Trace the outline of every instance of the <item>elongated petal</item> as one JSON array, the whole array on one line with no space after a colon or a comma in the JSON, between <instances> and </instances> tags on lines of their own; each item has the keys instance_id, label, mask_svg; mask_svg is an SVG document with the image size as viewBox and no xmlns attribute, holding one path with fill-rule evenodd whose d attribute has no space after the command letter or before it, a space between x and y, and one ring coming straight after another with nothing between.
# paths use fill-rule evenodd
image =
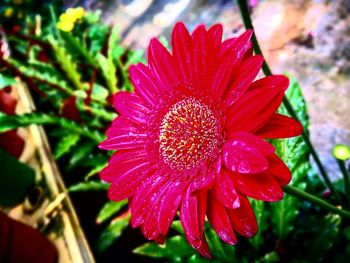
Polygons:
<instances>
[{"instance_id":1,"label":"elongated petal","mask_svg":"<svg viewBox=\"0 0 350 263\"><path fill-rule=\"evenodd\" d=\"M228 138L232 132L239 131L245 131L253 133L261 128L271 117L274 114L281 103L284 95L284 91L278 88L261 88L248 92L242 96L228 109L227 114L227 121L226 126L228 133Z\"/></svg>"},{"instance_id":2,"label":"elongated petal","mask_svg":"<svg viewBox=\"0 0 350 263\"><path fill-rule=\"evenodd\" d=\"M125 173L130 169L134 168L134 167L144 163L148 163L145 152L141 150L127 150L121 151L116 152L108 162L108 166L101 171L100 175L101 179L107 182L112 182Z\"/></svg>"},{"instance_id":3,"label":"elongated petal","mask_svg":"<svg viewBox=\"0 0 350 263\"><path fill-rule=\"evenodd\" d=\"M172 41L173 55L179 67L181 73L184 80L191 84L192 81L191 64L192 42L191 37L183 23L180 22L175 25L172 36Z\"/></svg>"},{"instance_id":4,"label":"elongated petal","mask_svg":"<svg viewBox=\"0 0 350 263\"><path fill-rule=\"evenodd\" d=\"M203 236L204 220L206 207L207 197L207 191L205 190L203 191L199 191L193 194L191 194L188 190L185 195L181 205L180 216L181 223L184 229L187 238L189 242L194 248L198 249L202 244Z\"/></svg>"},{"instance_id":5,"label":"elongated petal","mask_svg":"<svg viewBox=\"0 0 350 263\"><path fill-rule=\"evenodd\" d=\"M159 82L153 77L153 72L146 66L140 63L141 64L135 65L137 66L132 66L129 68L129 72L130 78L134 87L135 87L135 93L139 95L142 99L152 105L157 105L157 104L159 100L159 95L161 95L161 88Z\"/></svg>"},{"instance_id":6,"label":"elongated petal","mask_svg":"<svg viewBox=\"0 0 350 263\"><path fill-rule=\"evenodd\" d=\"M151 177L147 177L148 180L144 180L140 186L137 190L136 194L134 196L130 205L131 212L133 216L131 219L131 226L134 227L141 226L139 225L143 224L151 210L152 207L159 196L159 194L165 190L168 185L168 181L166 176L162 176L156 173ZM153 211L156 213L158 211Z\"/></svg>"},{"instance_id":7,"label":"elongated petal","mask_svg":"<svg viewBox=\"0 0 350 263\"><path fill-rule=\"evenodd\" d=\"M168 51L160 42L157 38L153 38L150 43L148 57L149 64L152 70L156 73L158 78L165 84L166 84L167 88L172 88L179 83L183 83L183 79L177 74L179 70L177 66L172 55Z\"/></svg>"},{"instance_id":8,"label":"elongated petal","mask_svg":"<svg viewBox=\"0 0 350 263\"><path fill-rule=\"evenodd\" d=\"M268 76L260 79L254 82L249 88L250 91L265 88L275 88L283 90L285 90L288 88L289 84L289 80L286 76L280 75L274 75L272 76Z\"/></svg>"},{"instance_id":9,"label":"elongated petal","mask_svg":"<svg viewBox=\"0 0 350 263\"><path fill-rule=\"evenodd\" d=\"M251 57L242 62L239 68L236 79L235 79L228 92L225 99L225 107L229 107L235 103L239 97L243 95L256 77L260 70L263 62L263 57L258 55Z\"/></svg>"},{"instance_id":10,"label":"elongated petal","mask_svg":"<svg viewBox=\"0 0 350 263\"><path fill-rule=\"evenodd\" d=\"M219 65L211 87L212 94L214 94L217 98L221 98L221 97L228 88L230 81L232 80L233 74L243 57L249 46L249 41L252 35L252 31L247 31L239 37L233 44L231 47L227 48L226 52L222 56L220 60L220 64Z\"/></svg>"},{"instance_id":11,"label":"elongated petal","mask_svg":"<svg viewBox=\"0 0 350 263\"><path fill-rule=\"evenodd\" d=\"M99 145L100 149L117 150L123 150L128 149L143 148L145 145L147 134L135 133L131 133L133 132L122 130L118 130L120 131L119 133L115 132L113 137L106 140Z\"/></svg>"},{"instance_id":12,"label":"elongated petal","mask_svg":"<svg viewBox=\"0 0 350 263\"><path fill-rule=\"evenodd\" d=\"M226 170L222 170L220 174L216 177L216 179L215 183L213 187L211 196L215 198L223 205L229 208L235 208L239 207L239 197L237 192L236 192L234 184L232 180L229 176L227 171Z\"/></svg>"},{"instance_id":13,"label":"elongated petal","mask_svg":"<svg viewBox=\"0 0 350 263\"><path fill-rule=\"evenodd\" d=\"M156 221L158 225L159 232L166 235L170 227L172 221L178 209L180 203L183 198L186 189L189 183L185 181L183 182L175 182L171 184L171 185L164 194L160 202L160 206L158 216Z\"/></svg>"},{"instance_id":14,"label":"elongated petal","mask_svg":"<svg viewBox=\"0 0 350 263\"><path fill-rule=\"evenodd\" d=\"M151 202L147 203L147 207L149 207L146 216L144 223L143 223L141 228L144 235L144 236L150 240L155 239L160 233L158 225L158 218L160 207L161 206L164 199L167 195L168 193L168 189L170 189L173 185L171 181L168 181L164 183L163 187L159 188L159 191L154 194L157 197Z\"/></svg>"},{"instance_id":15,"label":"elongated petal","mask_svg":"<svg viewBox=\"0 0 350 263\"><path fill-rule=\"evenodd\" d=\"M258 173L265 171L268 167L268 162L267 160L258 148L250 144L245 141L238 139L227 140L223 147L223 160L225 167L231 171L234 171L245 174Z\"/></svg>"},{"instance_id":16,"label":"elongated petal","mask_svg":"<svg viewBox=\"0 0 350 263\"><path fill-rule=\"evenodd\" d=\"M129 163L127 167L131 169L126 170L125 166L119 170L115 170L115 173L118 177L114 180L110 187L108 191L108 195L111 200L115 201L119 201L127 198L134 194L136 190L142 182L147 175L149 168L149 163L143 162L144 163L139 163L131 168ZM104 177L103 174L104 170L101 175L102 179Z\"/></svg>"},{"instance_id":17,"label":"elongated petal","mask_svg":"<svg viewBox=\"0 0 350 263\"><path fill-rule=\"evenodd\" d=\"M258 231L258 227L254 213L250 204L247 198L243 196L240 196L240 201L241 205L239 208L235 209L227 209L227 212L229 216L231 223L233 226L235 231L236 231L240 234L246 237L250 237L254 236L257 232Z\"/></svg>"},{"instance_id":18,"label":"elongated petal","mask_svg":"<svg viewBox=\"0 0 350 263\"><path fill-rule=\"evenodd\" d=\"M274 138L287 138L301 135L303 131L303 128L299 122L294 119L287 116L282 115L274 113L272 116L265 124L262 128L257 131L256 134L257 135L263 138L273 139Z\"/></svg>"},{"instance_id":19,"label":"elongated petal","mask_svg":"<svg viewBox=\"0 0 350 263\"><path fill-rule=\"evenodd\" d=\"M269 143L265 141L259 137L247 132L237 132L232 134L230 138L232 140L245 142L244 143L247 145L253 146L254 147L258 149L262 154L267 155L273 154L275 150L273 146Z\"/></svg>"},{"instance_id":20,"label":"elongated petal","mask_svg":"<svg viewBox=\"0 0 350 263\"><path fill-rule=\"evenodd\" d=\"M225 207L213 198L209 197L208 200L208 204L207 215L210 223L213 228L221 239L225 242L229 244L234 245L237 243L237 239L233 231L231 223L227 213Z\"/></svg>"},{"instance_id":21,"label":"elongated petal","mask_svg":"<svg viewBox=\"0 0 350 263\"><path fill-rule=\"evenodd\" d=\"M265 201L278 201L282 199L284 194L280 186L275 179L266 172L265 173L251 174L247 174L231 173L231 177L234 182L236 189L241 193L252 198Z\"/></svg>"},{"instance_id":22,"label":"elongated petal","mask_svg":"<svg viewBox=\"0 0 350 263\"><path fill-rule=\"evenodd\" d=\"M269 165L268 173L275 179L283 186L287 185L290 181L292 177L291 173L289 169L286 165L277 155L273 154L268 157Z\"/></svg>"},{"instance_id":23,"label":"elongated petal","mask_svg":"<svg viewBox=\"0 0 350 263\"><path fill-rule=\"evenodd\" d=\"M119 92L115 94L114 99L114 105L117 111L122 115L132 121L133 121L137 123L147 123L149 118L148 117L150 114L150 110L140 98L140 97L135 94L127 92Z\"/></svg>"}]
</instances>

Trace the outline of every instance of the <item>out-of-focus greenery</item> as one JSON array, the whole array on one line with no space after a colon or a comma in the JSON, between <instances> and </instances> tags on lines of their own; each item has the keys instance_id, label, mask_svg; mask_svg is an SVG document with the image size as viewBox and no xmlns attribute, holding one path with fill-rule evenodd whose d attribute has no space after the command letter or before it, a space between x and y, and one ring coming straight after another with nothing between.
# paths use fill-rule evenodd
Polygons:
<instances>
[{"instance_id":1,"label":"out-of-focus greenery","mask_svg":"<svg viewBox=\"0 0 350 263\"><path fill-rule=\"evenodd\" d=\"M121 46L118 26L111 28L100 22L100 12L80 12L66 10L60 14L54 7L46 10L47 17L29 16L25 21L21 21L19 31L3 27L11 53L10 57L1 57L0 88L10 85L18 78L29 87L37 106L37 112L22 115L10 116L0 113L0 132L33 124L46 125L54 155L60 164L64 175L75 174L75 178L66 178L71 192L94 191L107 191L108 184L100 181L97 174L106 164L111 154L98 150L97 144L104 139L104 132L116 115L111 105L112 97L115 92L132 89L127 69L130 65L144 60L142 52L125 49ZM350 224L336 215L326 213L308 202L304 202L292 196L288 195L279 203L269 203L251 200L259 226L259 232L254 238L248 239L239 236L239 244L235 247L223 243L207 224L205 231L214 259L210 261L203 258L186 242L180 222L176 220L172 225L173 230L165 245L160 246L152 242L145 243L133 251L137 254L156 258L172 262L347 262L350 257ZM302 139L298 137L279 141L273 141L276 151L288 165L293 174L292 186L321 197L325 189L318 176L311 168L308 149ZM126 200L119 202L106 202L96 216L96 222L105 226L96 244L101 252L105 250L121 235L128 225L130 216L126 208ZM291 85L286 93L305 129L309 128L305 102L298 84L291 77ZM282 106L279 113L288 114Z\"/></svg>"},{"instance_id":2,"label":"out-of-focus greenery","mask_svg":"<svg viewBox=\"0 0 350 263\"><path fill-rule=\"evenodd\" d=\"M16 17L8 16L6 21L1 28L5 37L1 41L9 46L10 56L0 56L0 63L1 67L0 80L1 88L14 84L17 78L29 88L35 101L37 108L36 112L20 115L7 115L0 112L0 133L19 127L37 124L46 126L54 156L60 162L62 171L71 192L86 191L107 191L108 185L100 181L98 174L106 165L110 155L105 151L100 151L97 146L105 137L104 132L116 115L112 105L113 93L122 90L131 90L132 86L128 77L128 66L143 60L143 52L128 50L121 46L118 25L112 28L102 23L100 11L88 12L81 8L70 8L62 13L52 6L46 6L45 17L32 14L21 20ZM105 225L106 229L102 231L100 240L105 240L96 245L103 251L117 238L128 225L129 215L125 216L126 200L118 203L107 202L96 216L96 223ZM9 1L6 8L11 8L16 4ZM61 24L68 22L72 22L71 28ZM67 178L67 174L75 174L76 178ZM122 216L119 221L118 212Z\"/></svg>"}]
</instances>

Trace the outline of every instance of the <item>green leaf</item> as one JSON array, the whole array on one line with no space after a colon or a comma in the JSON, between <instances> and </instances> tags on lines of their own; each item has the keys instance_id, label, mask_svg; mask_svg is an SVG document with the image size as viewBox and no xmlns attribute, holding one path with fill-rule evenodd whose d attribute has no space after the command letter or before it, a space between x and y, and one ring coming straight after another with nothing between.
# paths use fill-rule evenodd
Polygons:
<instances>
[{"instance_id":1,"label":"green leaf","mask_svg":"<svg viewBox=\"0 0 350 263\"><path fill-rule=\"evenodd\" d=\"M68 153L73 146L76 145L80 138L79 134L75 134L73 133L71 134L65 135L58 143L55 150L54 155L55 158L57 159L61 157L65 154Z\"/></svg>"},{"instance_id":2,"label":"green leaf","mask_svg":"<svg viewBox=\"0 0 350 263\"><path fill-rule=\"evenodd\" d=\"M258 263L271 263L280 262L280 259L278 253L275 251L268 253L264 255L261 259L257 260Z\"/></svg>"},{"instance_id":3,"label":"green leaf","mask_svg":"<svg viewBox=\"0 0 350 263\"><path fill-rule=\"evenodd\" d=\"M24 64L21 62L11 59L10 58L7 62L12 66L18 70L22 75L28 77L28 78L32 78L43 83L45 83L51 86L58 87L63 90L68 94L72 94L73 90L67 82L63 78L62 80L62 76L57 73L57 69L53 68L51 65L42 63L28 66Z\"/></svg>"},{"instance_id":4,"label":"green leaf","mask_svg":"<svg viewBox=\"0 0 350 263\"><path fill-rule=\"evenodd\" d=\"M109 184L101 181L86 181L88 182L83 182L72 185L68 190L71 192L88 191L105 191L109 188Z\"/></svg>"},{"instance_id":5,"label":"green leaf","mask_svg":"<svg viewBox=\"0 0 350 263\"><path fill-rule=\"evenodd\" d=\"M97 220L98 225L99 224L105 221L121 210L128 202L126 198L125 200L124 200L117 202L108 202L103 206L98 215L96 220Z\"/></svg>"},{"instance_id":6,"label":"green leaf","mask_svg":"<svg viewBox=\"0 0 350 263\"><path fill-rule=\"evenodd\" d=\"M106 161L101 164L95 164L95 167L92 168L85 177L85 180L87 180L91 177L98 173L104 168L107 166L108 162L109 161Z\"/></svg>"},{"instance_id":7,"label":"green leaf","mask_svg":"<svg viewBox=\"0 0 350 263\"><path fill-rule=\"evenodd\" d=\"M340 230L341 218L339 215L330 214L325 217L319 220L317 224L316 235L314 235L308 244L307 251L307 256L304 258L310 262L321 262L325 251L329 250L333 245Z\"/></svg>"},{"instance_id":8,"label":"green leaf","mask_svg":"<svg viewBox=\"0 0 350 263\"><path fill-rule=\"evenodd\" d=\"M7 76L1 73L0 74L0 89L2 89L8 86L10 86L16 83L15 79Z\"/></svg>"},{"instance_id":9,"label":"green leaf","mask_svg":"<svg viewBox=\"0 0 350 263\"><path fill-rule=\"evenodd\" d=\"M101 235L100 235L97 243L98 249L101 252L105 251L108 247L112 245L114 241L118 238L127 227L129 225L130 213L126 213L113 220L109 226L102 231Z\"/></svg>"},{"instance_id":10,"label":"green leaf","mask_svg":"<svg viewBox=\"0 0 350 263\"><path fill-rule=\"evenodd\" d=\"M258 200L250 200L250 202L254 211L255 216L257 221L258 228L258 232L254 237L250 238L250 241L254 248L258 249L265 241L265 236L266 238L265 232L268 228L268 222L269 212L266 207L265 202Z\"/></svg>"},{"instance_id":11,"label":"green leaf","mask_svg":"<svg viewBox=\"0 0 350 263\"><path fill-rule=\"evenodd\" d=\"M190 247L184 237L178 235L173 237L169 238L164 245L159 245L155 243L151 242L146 243L138 247L133 251L135 254L147 256L155 258L164 258L169 260L172 262L185 262L184 258L192 255L194 251L192 247Z\"/></svg>"},{"instance_id":12,"label":"green leaf","mask_svg":"<svg viewBox=\"0 0 350 263\"><path fill-rule=\"evenodd\" d=\"M292 178L291 185L301 189L306 189L307 175L311 170L311 166L309 162L309 150L302 138L300 136L283 140L274 140L273 143L277 153L288 166L292 173ZM279 239L286 239L293 229L293 221L297 218L302 202L295 197L286 195L282 201L275 203L271 203L273 229ZM305 101L302 95L300 87L294 78L290 77L290 86L286 93L286 95L295 110L307 134L308 121L307 110ZM279 113L286 115L288 115L286 110L282 105L279 109Z\"/></svg>"},{"instance_id":13,"label":"green leaf","mask_svg":"<svg viewBox=\"0 0 350 263\"><path fill-rule=\"evenodd\" d=\"M35 184L35 173L33 169L27 165L20 162L15 158L6 152L0 147L0 206L12 206L16 205L22 201L28 189Z\"/></svg>"},{"instance_id":14,"label":"green leaf","mask_svg":"<svg viewBox=\"0 0 350 263\"><path fill-rule=\"evenodd\" d=\"M115 93L117 90L117 84L116 71L116 67L115 67L112 59L108 59L104 56L102 54L98 54L96 58L102 71L104 77L108 87L111 93Z\"/></svg>"},{"instance_id":15,"label":"green leaf","mask_svg":"<svg viewBox=\"0 0 350 263\"><path fill-rule=\"evenodd\" d=\"M104 138L104 135L97 131L92 131L86 126L79 125L73 121L61 117L51 116L46 114L40 113L31 113L19 115L7 115L0 112L0 133L3 132L21 127L29 126L33 124L42 125L56 125L62 128L89 138L97 142L101 142Z\"/></svg>"},{"instance_id":16,"label":"green leaf","mask_svg":"<svg viewBox=\"0 0 350 263\"><path fill-rule=\"evenodd\" d=\"M95 147L96 148L97 146L95 142L88 141L90 142L80 143L77 147L76 146L72 152L69 163L71 168L79 164L82 160L86 160L92 157L91 154Z\"/></svg>"},{"instance_id":17,"label":"green leaf","mask_svg":"<svg viewBox=\"0 0 350 263\"><path fill-rule=\"evenodd\" d=\"M81 76L79 72L77 70L77 66L75 62L73 61L72 57L65 48L61 45L51 36L48 37L49 41L54 51L55 56L58 62L63 70L66 74L67 79L70 81L77 90L84 90L85 88L81 81Z\"/></svg>"}]
</instances>

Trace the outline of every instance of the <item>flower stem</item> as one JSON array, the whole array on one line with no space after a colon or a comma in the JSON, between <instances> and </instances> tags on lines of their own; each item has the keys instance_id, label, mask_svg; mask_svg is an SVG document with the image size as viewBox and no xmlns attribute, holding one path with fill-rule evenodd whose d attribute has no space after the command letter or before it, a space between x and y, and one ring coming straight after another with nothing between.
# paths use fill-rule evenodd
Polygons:
<instances>
[{"instance_id":1,"label":"flower stem","mask_svg":"<svg viewBox=\"0 0 350 263\"><path fill-rule=\"evenodd\" d=\"M339 201L341 200L339 194L335 189L317 153L308 136L304 130L302 134L302 137L310 151L311 154L314 159L316 164L323 179L325 183L332 193L336 196ZM237 0L242 18L245 26L248 29L252 29L253 31L252 39L254 52L259 55L263 55L255 34L253 25L249 14L247 2L246 0ZM287 110L291 117L292 117L300 122L300 121L289 100L285 97L283 100L283 104ZM265 59L262 66L263 73L268 76L273 74L267 63Z\"/></svg>"},{"instance_id":2,"label":"flower stem","mask_svg":"<svg viewBox=\"0 0 350 263\"><path fill-rule=\"evenodd\" d=\"M292 195L299 198L310 202L322 208L323 209L335 214L345 217L350 219L350 212L339 208L334 206L323 200L317 197L292 186L285 186L284 189L283 189L285 193Z\"/></svg>"},{"instance_id":3,"label":"flower stem","mask_svg":"<svg viewBox=\"0 0 350 263\"><path fill-rule=\"evenodd\" d=\"M340 169L342 173L344 182L344 187L345 193L348 203L349 206L350 204L350 176L348 171L347 170L346 165L344 160L336 159L338 163Z\"/></svg>"}]
</instances>

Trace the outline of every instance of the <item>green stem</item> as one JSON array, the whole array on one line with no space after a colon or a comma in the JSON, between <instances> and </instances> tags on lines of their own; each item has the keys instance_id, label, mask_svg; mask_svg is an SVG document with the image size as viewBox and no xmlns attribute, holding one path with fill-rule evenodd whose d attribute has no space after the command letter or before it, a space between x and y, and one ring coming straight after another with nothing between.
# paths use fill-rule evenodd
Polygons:
<instances>
[{"instance_id":1,"label":"green stem","mask_svg":"<svg viewBox=\"0 0 350 263\"><path fill-rule=\"evenodd\" d=\"M334 206L323 200L317 197L292 186L285 186L284 188L284 192L286 193L307 201L321 207L321 208L330 212L350 219L350 212L339 208Z\"/></svg>"},{"instance_id":2,"label":"green stem","mask_svg":"<svg viewBox=\"0 0 350 263\"><path fill-rule=\"evenodd\" d=\"M335 189L317 153L308 136L304 130L302 134L302 137L309 149L312 156L313 157L321 175L325 183L332 193L336 196L338 200L341 200L339 195ZM253 31L252 39L254 52L259 55L263 55L255 34L253 25L250 17L246 0L237 0L238 2L241 14L244 24L247 29L252 29ZM283 100L283 104L287 110L291 117L292 117L300 122L300 121L289 100L285 97ZM264 74L268 76L273 74L267 63L265 59L262 66Z\"/></svg>"},{"instance_id":3,"label":"green stem","mask_svg":"<svg viewBox=\"0 0 350 263\"><path fill-rule=\"evenodd\" d=\"M347 170L346 166L345 161L338 159L336 159L338 163L340 169L342 173L344 182L344 189L345 193L348 203L349 206L350 204L350 176L348 171Z\"/></svg>"}]
</instances>

